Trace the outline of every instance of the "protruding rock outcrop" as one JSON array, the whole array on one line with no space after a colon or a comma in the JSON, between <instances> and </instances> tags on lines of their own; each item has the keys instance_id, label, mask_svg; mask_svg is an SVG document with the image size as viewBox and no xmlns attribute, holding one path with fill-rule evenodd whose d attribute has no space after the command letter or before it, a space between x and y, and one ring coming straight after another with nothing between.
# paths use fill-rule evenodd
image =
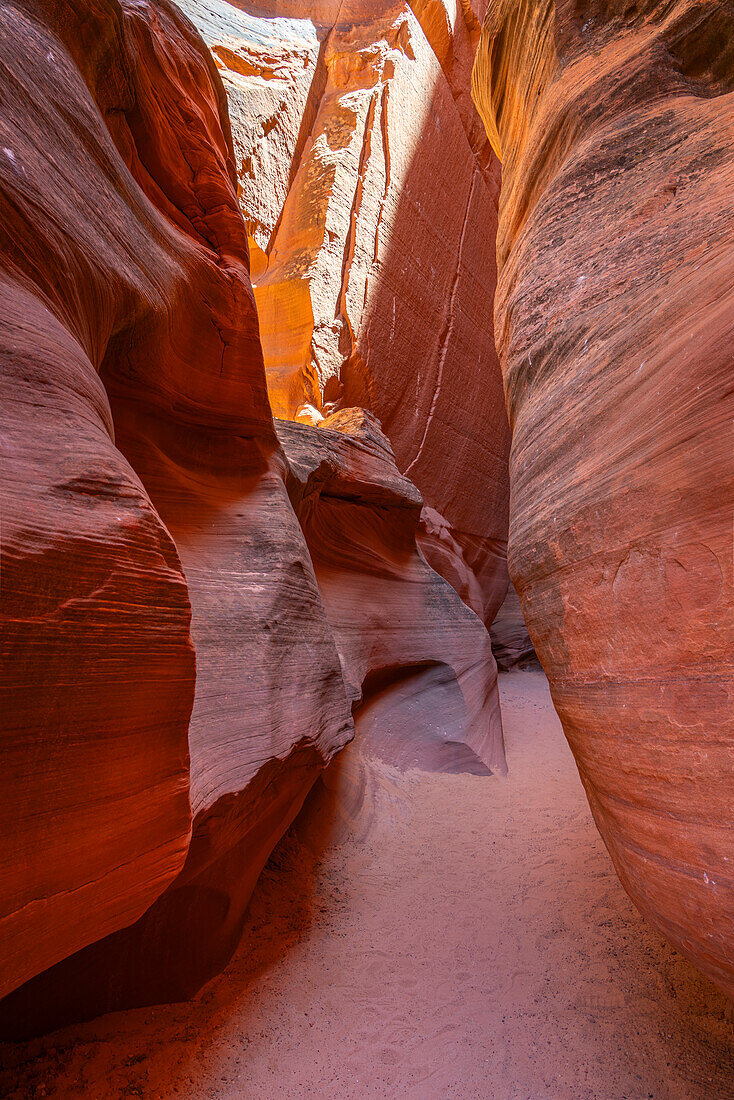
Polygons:
<instances>
[{"instance_id":1,"label":"protruding rock outcrop","mask_svg":"<svg viewBox=\"0 0 734 1100\"><path fill-rule=\"evenodd\" d=\"M472 767L480 771L505 770L495 666L487 631L447 582L427 565L419 549L420 495L410 481L398 473L389 443L371 416L360 409L345 409L324 419L318 427L278 421L278 432L289 463L288 487L307 540L319 587L340 655L347 692L353 704L370 708L373 748L397 765L449 770L454 766Z\"/></svg>"},{"instance_id":2,"label":"protruding rock outcrop","mask_svg":"<svg viewBox=\"0 0 734 1100\"><path fill-rule=\"evenodd\" d=\"M723 989L734 995L734 767L732 518L734 485L731 368L734 351L734 162L733 154L734 20L730 4L680 0L669 4L550 0L491 0L475 69L474 92L504 168L498 241L497 339L512 423L510 569L596 818L623 883L644 914Z\"/></svg>"},{"instance_id":3,"label":"protruding rock outcrop","mask_svg":"<svg viewBox=\"0 0 734 1100\"><path fill-rule=\"evenodd\" d=\"M498 166L469 93L471 67L480 27L469 3L448 0L348 0L306 6L284 0L265 0L252 16L224 0L180 0L211 46L230 101L242 209L248 226L269 393L275 416L315 423L337 409L361 405L376 415L391 443L399 469L417 485L427 505L441 515L480 593L479 612L489 626L505 595L509 440L500 375L492 335Z\"/></svg>"}]
</instances>

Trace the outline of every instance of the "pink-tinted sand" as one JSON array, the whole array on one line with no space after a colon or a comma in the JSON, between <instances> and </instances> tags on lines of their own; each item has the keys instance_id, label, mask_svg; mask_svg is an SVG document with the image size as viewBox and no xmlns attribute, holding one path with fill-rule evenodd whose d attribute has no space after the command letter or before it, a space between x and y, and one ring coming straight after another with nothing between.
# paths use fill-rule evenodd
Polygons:
<instances>
[{"instance_id":1,"label":"pink-tinted sand","mask_svg":"<svg viewBox=\"0 0 734 1100\"><path fill-rule=\"evenodd\" d=\"M645 925L623 892L594 826L541 671L522 671L500 676L510 777L399 771L371 757L359 742L347 749L272 857L256 892L242 944L228 968L189 1003L117 1014L24 1045L0 1047L0 1097L61 1097L213 1100L372 1097L592 1100L704 1100L734 1096L734 1049L730 1014L725 998Z\"/></svg>"}]
</instances>

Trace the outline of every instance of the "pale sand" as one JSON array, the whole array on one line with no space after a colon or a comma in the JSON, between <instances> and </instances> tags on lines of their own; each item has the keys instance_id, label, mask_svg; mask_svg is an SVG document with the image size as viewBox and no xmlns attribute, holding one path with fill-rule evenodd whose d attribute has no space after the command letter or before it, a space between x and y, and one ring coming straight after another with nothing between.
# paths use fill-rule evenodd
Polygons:
<instances>
[{"instance_id":1,"label":"pale sand","mask_svg":"<svg viewBox=\"0 0 734 1100\"><path fill-rule=\"evenodd\" d=\"M321 784L273 857L258 887L241 947L228 968L191 1003L117 1014L21 1046L1 1048L0 1095L10 1097L158 1098L183 1097L200 1100L374 1097L596 1100L713 1100L734 1095L734 1046L727 1004L711 985L645 925L622 890L594 825L541 672L504 673L500 678L510 777L396 772L352 745L329 781L331 792Z\"/></svg>"}]
</instances>

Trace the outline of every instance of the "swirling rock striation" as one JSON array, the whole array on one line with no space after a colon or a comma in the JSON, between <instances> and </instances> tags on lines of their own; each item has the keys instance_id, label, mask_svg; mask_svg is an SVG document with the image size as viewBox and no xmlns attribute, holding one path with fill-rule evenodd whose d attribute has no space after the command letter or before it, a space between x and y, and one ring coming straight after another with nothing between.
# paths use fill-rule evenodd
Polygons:
<instances>
[{"instance_id":1,"label":"swirling rock striation","mask_svg":"<svg viewBox=\"0 0 734 1100\"><path fill-rule=\"evenodd\" d=\"M624 4L609 0L491 0L474 73L474 95L504 168L498 237L496 333L512 425L510 569L596 818L623 884L644 914L725 991L734 996L734 768L732 514L734 488L731 365L734 348L734 99L734 13L730 4L680 0Z\"/></svg>"},{"instance_id":2,"label":"swirling rock striation","mask_svg":"<svg viewBox=\"0 0 734 1100\"><path fill-rule=\"evenodd\" d=\"M339 652L347 694L361 714L360 735L369 737L371 748L395 766L418 766L436 770L469 769L481 774L506 771L497 688L497 672L487 631L450 585L427 564L420 550L421 497L411 482L398 472L390 445L372 416L361 409L344 409L323 419L317 427L277 421L277 429L289 463L288 488L304 531L327 614Z\"/></svg>"},{"instance_id":3,"label":"swirling rock striation","mask_svg":"<svg viewBox=\"0 0 734 1100\"><path fill-rule=\"evenodd\" d=\"M1 910L2 993L57 964L2 1007L6 1025L17 1030L121 1005L189 992L216 969L233 945L254 878L322 767L353 733L337 654L303 536L286 494L284 459L272 426L248 264L247 238L237 200L226 100L212 59L191 24L167 0L39 0L4 6L0 74L4 111L0 161L3 415L6 451L3 503L3 730Z\"/></svg>"}]
</instances>

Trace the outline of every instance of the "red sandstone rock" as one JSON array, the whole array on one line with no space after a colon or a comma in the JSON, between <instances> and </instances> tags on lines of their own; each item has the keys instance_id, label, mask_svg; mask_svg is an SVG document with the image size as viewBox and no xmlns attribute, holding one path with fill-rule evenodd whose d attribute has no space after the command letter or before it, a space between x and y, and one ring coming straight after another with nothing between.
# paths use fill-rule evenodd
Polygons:
<instances>
[{"instance_id":1,"label":"red sandstone rock","mask_svg":"<svg viewBox=\"0 0 734 1100\"><path fill-rule=\"evenodd\" d=\"M469 3L450 0L349 0L306 6L293 0L265 0L253 16L225 0L180 0L209 43L222 74L232 115L242 209L250 232L254 279L271 404L277 416L313 423L338 407L364 406L378 417L395 453L397 464L445 521L482 594L480 613L488 626L504 598L508 493L507 460L509 438L492 332L498 166L467 90L480 27Z\"/></svg>"},{"instance_id":2,"label":"red sandstone rock","mask_svg":"<svg viewBox=\"0 0 734 1100\"><path fill-rule=\"evenodd\" d=\"M731 363L734 350L733 103L734 18L729 4L679 0L672 4L491 0L475 71L474 92L504 167L498 245L497 337L512 422L510 570L583 779L592 809L624 886L645 915L730 995L734 994L734 767L732 522Z\"/></svg>"},{"instance_id":3,"label":"red sandstone rock","mask_svg":"<svg viewBox=\"0 0 734 1100\"><path fill-rule=\"evenodd\" d=\"M21 847L2 872L6 997L0 1010L4 1033L26 1033L110 1008L188 996L225 962L237 940L245 908L260 869L322 767L351 735L350 702L372 749L399 766L504 768L494 662L485 628L423 559L417 541L481 617L491 618L502 585L505 429L494 360L482 350L487 315L496 170L462 85L476 28L448 6L420 7L430 46L409 7L401 3L314 12L320 23L263 23L221 4L196 5L197 18L220 33L213 54L225 71L237 126L241 197L264 288L278 255L289 263L307 237L314 248L305 277L282 285L310 297L311 389L301 363L291 374L300 388L290 411L321 426L281 425L288 465L273 430L222 84L193 27L166 1L38 2L33 9L9 7L3 71L18 83L2 155L4 329L10 476L4 528L4 646L12 679L3 737L9 761L3 828ZM404 456L452 519L425 508L414 485L398 472L389 443L367 413L350 409L325 417L330 379L341 403L351 387L370 396ZM442 133L456 146L451 183L459 202L448 205L415 156L419 139L449 186ZM490 499L457 503L458 472L468 466L491 483ZM422 295L398 272L411 225ZM296 313L265 333L290 347L300 332ZM497 420L489 446L463 420L467 413ZM432 255L448 240L457 265L434 265ZM445 448L452 446L456 477L446 488ZM392 285L392 319L386 335L383 304ZM283 398L270 355L270 395ZM250 57L240 31L244 24L256 35ZM416 353L432 364L423 382Z\"/></svg>"},{"instance_id":4,"label":"red sandstone rock","mask_svg":"<svg viewBox=\"0 0 734 1100\"><path fill-rule=\"evenodd\" d=\"M499 416L497 455L479 441L456 445L456 462L487 462L499 510L459 537L442 518L419 526L422 497L397 468L388 442L368 413L347 409L325 418L323 393L314 391L313 426L281 424L287 460L273 430L248 265L247 237L235 194L234 158L223 90L213 62L190 25L167 0L100 0L83 5L37 2L29 18L27 5L7 8L13 33L3 43L4 73L17 82L2 172L6 418L11 443L4 555L4 646L14 678L2 741L11 763L4 782L3 836L21 839L20 855L2 869L6 962L0 1026L5 1035L27 1034L108 1009L189 996L226 961L238 939L245 908L260 869L323 766L352 734L349 704L358 705L364 743L395 765L485 771L504 768L494 662L485 628L426 562L416 540L471 586L480 615L502 570L503 416ZM408 7L388 4L373 26L358 7L328 31L277 23L283 37L258 42L258 73L267 59L272 81L251 104L274 151L268 173L261 143L242 153L245 125L240 123L238 155L266 182L247 222L254 245L296 196L307 233L306 193L296 184L316 130L332 137L348 119L345 163L321 216L363 197L370 215L339 221L340 249L356 248L344 283L332 255L316 258L349 318L352 269L364 290L380 264L360 260L356 233L399 235L398 213L422 122L435 116L432 159L441 125L457 140L466 200L437 226L465 259L429 287L428 306L448 295L435 369L468 371L467 342L479 352L478 318L464 318L466 301L487 308L476 288L483 254L470 244L469 217L481 222L482 196L495 177L465 95L456 109L444 81L437 109L430 96L442 71ZM419 449L408 465L440 470L430 433L454 413L440 411L424 386ZM424 178L410 197L434 243L439 200ZM214 50L231 83L250 72L240 43L226 40ZM419 107L419 117L391 160L390 94L400 112ZM383 133L383 178L366 153ZM271 90L279 81L293 89L271 114ZM374 316L366 295L359 322L367 342ZM498 529L499 560L487 554L489 527ZM365 377L354 358L338 384ZM416 378L403 346L401 385ZM415 308L415 294L404 284L400 310ZM269 269L268 240L256 260Z\"/></svg>"},{"instance_id":5,"label":"red sandstone rock","mask_svg":"<svg viewBox=\"0 0 734 1100\"><path fill-rule=\"evenodd\" d=\"M109 65L105 109L126 95L127 78L113 44L121 19L120 10L101 4L88 10L89 28L99 38L80 69L68 51L83 44L73 35L59 39L60 20L51 9L46 22L36 21L21 6L5 5L0 43L3 115L0 155L0 250L3 446L2 557L3 766L0 801L0 993L8 990L85 944L136 919L172 879L183 863L190 832L187 731L194 690L194 657L189 634L190 604L178 554L135 471L116 447L108 397L97 373L109 344L118 338L155 288L150 276L153 259L160 262L160 283L173 285L165 246L151 237L156 213L132 180L106 128L85 77ZM143 340L140 352L156 348Z\"/></svg>"},{"instance_id":6,"label":"red sandstone rock","mask_svg":"<svg viewBox=\"0 0 734 1100\"><path fill-rule=\"evenodd\" d=\"M344 409L322 420L318 427L278 422L278 432L290 464L289 491L307 540L319 586L339 652L348 695L359 708L359 736L368 739L370 749L395 766L443 770L506 771L495 667L487 630L446 581L426 564L417 542L422 499L411 482L397 471L390 446L374 420L361 409Z\"/></svg>"},{"instance_id":7,"label":"red sandstone rock","mask_svg":"<svg viewBox=\"0 0 734 1100\"><path fill-rule=\"evenodd\" d=\"M351 737L351 722L335 648L302 534L285 492L285 462L273 431L249 275L246 233L237 204L225 97L212 60L191 25L165 0L98 0L76 3L39 2L3 6L2 64L4 125L0 154L3 412L7 449L3 503L3 657L7 690L3 713L1 928L3 992L84 948L3 1003L5 1025L15 1030L195 989L231 951L255 877L324 763Z\"/></svg>"}]
</instances>

